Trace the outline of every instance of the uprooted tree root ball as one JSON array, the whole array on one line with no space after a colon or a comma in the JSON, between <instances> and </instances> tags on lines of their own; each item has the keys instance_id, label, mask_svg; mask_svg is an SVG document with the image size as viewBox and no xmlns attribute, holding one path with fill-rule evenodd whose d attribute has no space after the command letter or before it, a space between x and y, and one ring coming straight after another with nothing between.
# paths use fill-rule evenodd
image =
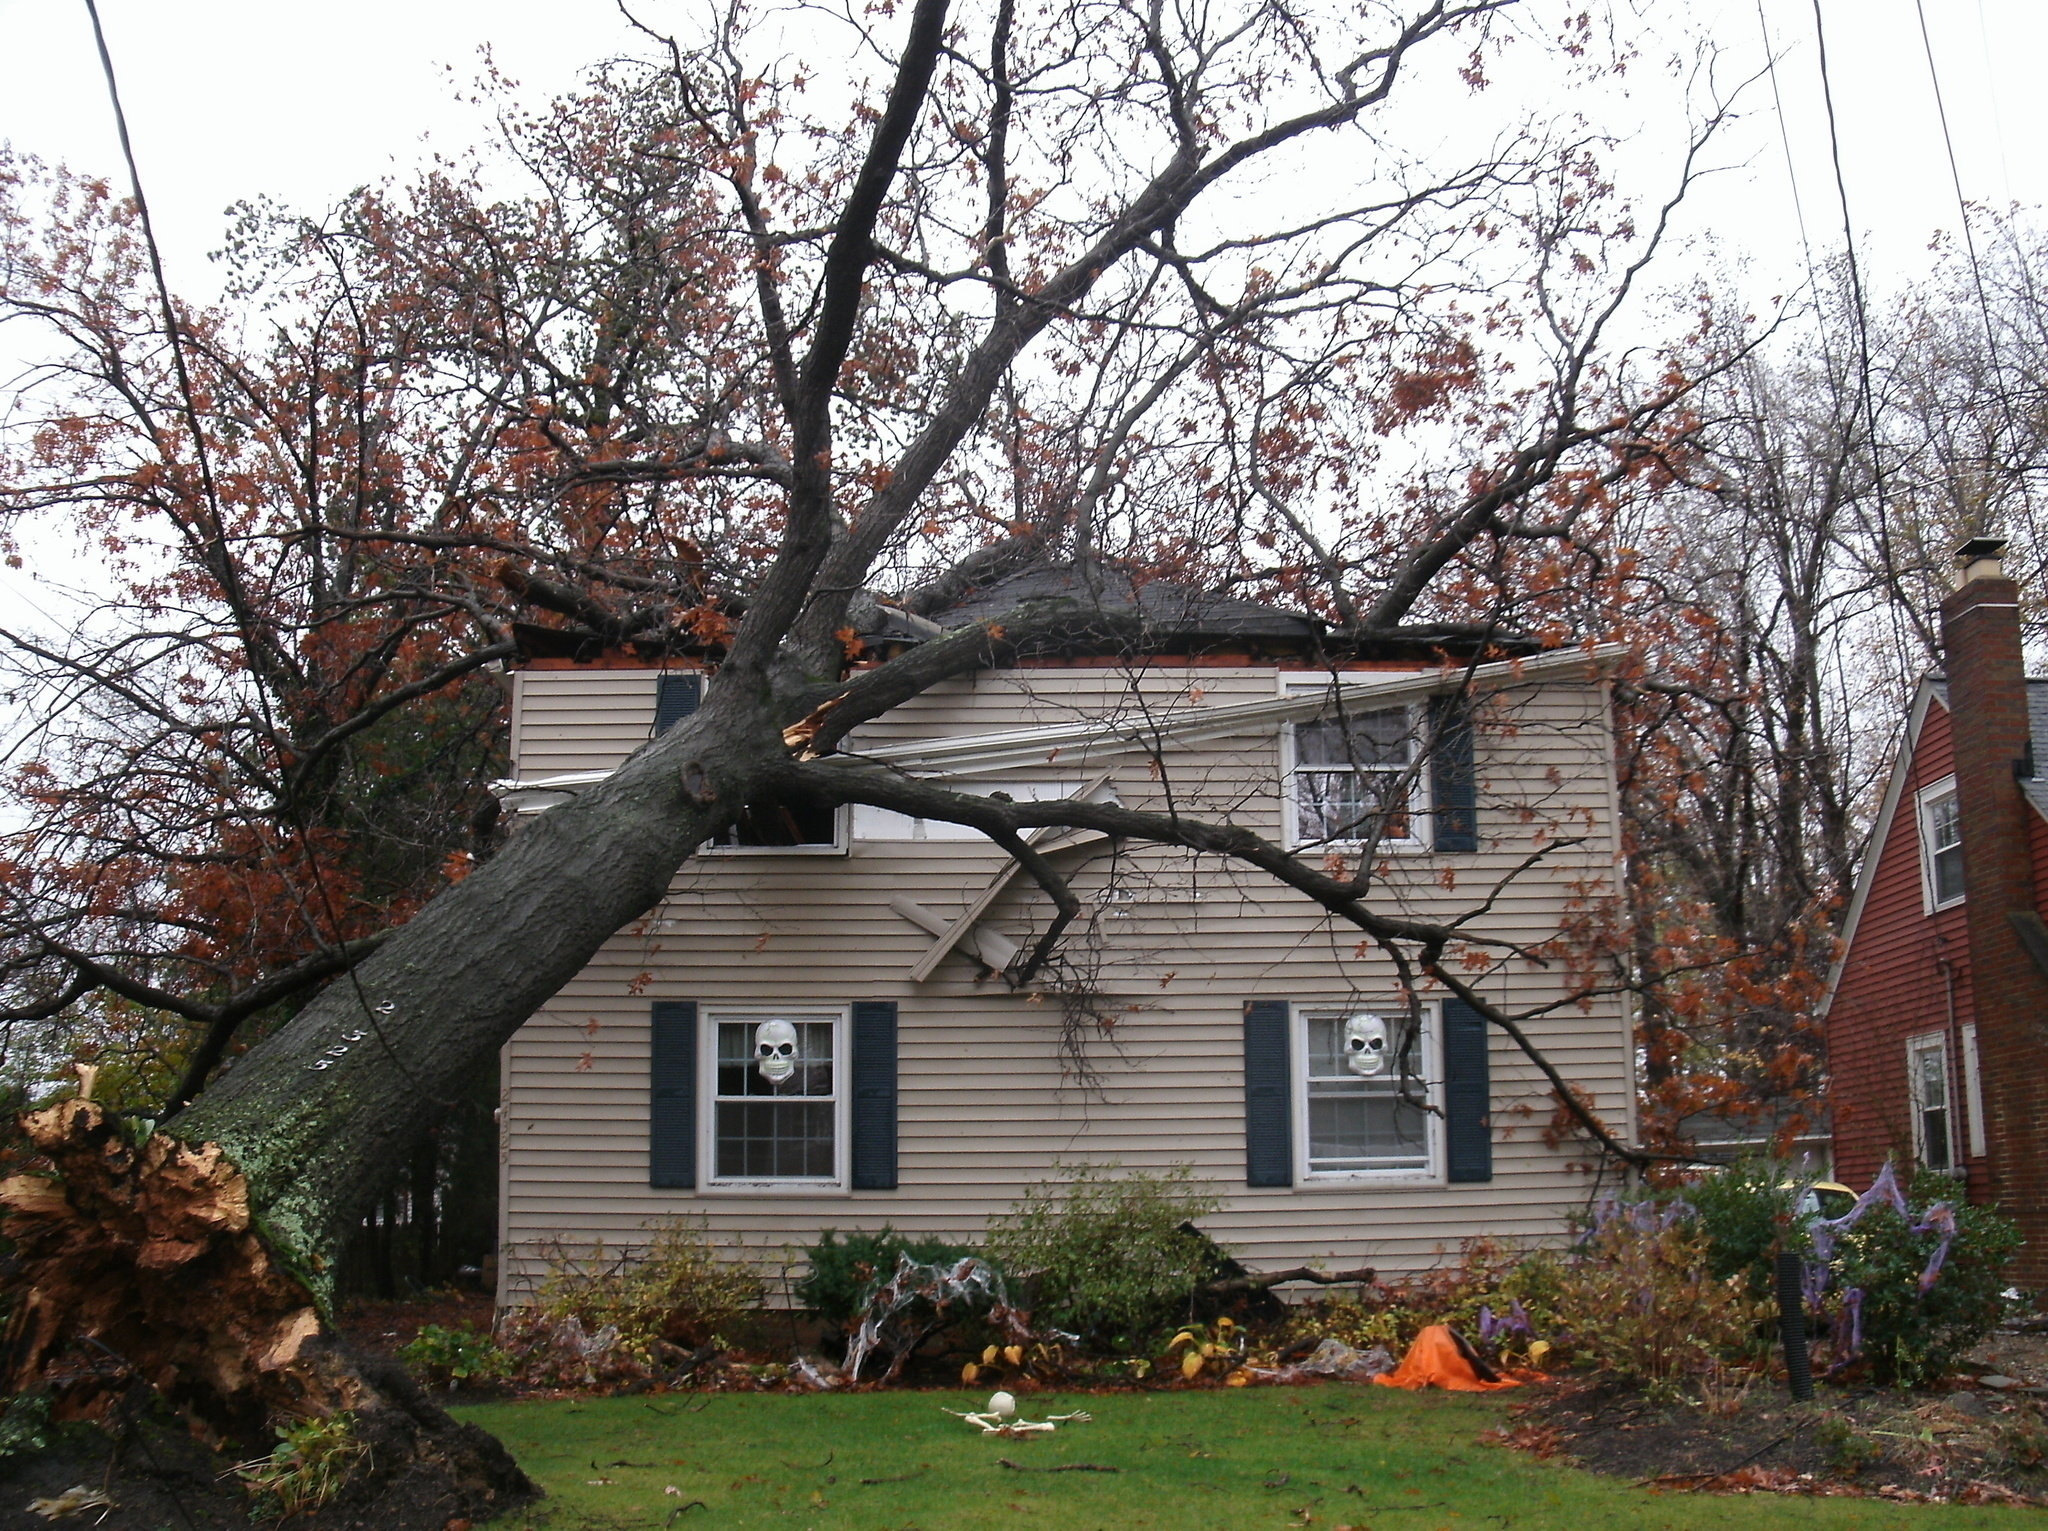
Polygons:
<instances>
[{"instance_id":1,"label":"uprooted tree root ball","mask_svg":"<svg viewBox=\"0 0 2048 1531\"><path fill-rule=\"evenodd\" d=\"M90 1101L70 1100L24 1118L24 1130L57 1175L16 1175L0 1185L17 1262L15 1303L6 1335L4 1384L11 1395L47 1394L57 1421L92 1421L132 1435L137 1414L159 1405L174 1409L206 1445L268 1448L276 1421L348 1415L363 1450L334 1504L365 1507L389 1497L444 1506L444 1517L490 1515L537 1492L504 1448L480 1430L459 1424L430 1402L398 1367L360 1361L334 1342L307 1287L278 1263L251 1218L247 1183L214 1144L187 1144L160 1134L136 1146L111 1114Z\"/></svg>"}]
</instances>

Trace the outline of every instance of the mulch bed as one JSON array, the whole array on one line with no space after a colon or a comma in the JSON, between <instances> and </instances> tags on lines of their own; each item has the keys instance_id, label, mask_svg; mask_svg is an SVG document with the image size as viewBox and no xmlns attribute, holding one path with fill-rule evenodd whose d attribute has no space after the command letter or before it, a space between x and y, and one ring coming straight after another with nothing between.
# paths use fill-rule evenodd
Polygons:
<instances>
[{"instance_id":1,"label":"mulch bed","mask_svg":"<svg viewBox=\"0 0 2048 1531\"><path fill-rule=\"evenodd\" d=\"M1778 1383L1758 1383L1744 1391L1711 1389L1703 1400L1667 1401L1609 1382L1564 1382L1544 1389L1515 1408L1512 1423L1492 1437L1506 1445L1669 1492L1755 1492L1868 1496L1915 1502L2048 1504L2048 1414L2037 1396L1971 1387L1936 1394L1822 1386L1812 1404L1795 1403Z\"/></svg>"}]
</instances>

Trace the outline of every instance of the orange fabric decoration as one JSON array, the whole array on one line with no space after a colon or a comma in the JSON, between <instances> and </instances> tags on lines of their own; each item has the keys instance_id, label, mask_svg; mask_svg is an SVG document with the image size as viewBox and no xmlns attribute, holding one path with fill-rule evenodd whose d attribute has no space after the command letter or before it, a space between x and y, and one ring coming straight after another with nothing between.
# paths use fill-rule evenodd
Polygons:
<instances>
[{"instance_id":1,"label":"orange fabric decoration","mask_svg":"<svg viewBox=\"0 0 2048 1531\"><path fill-rule=\"evenodd\" d=\"M1394 1372L1373 1377L1375 1384L1417 1390L1433 1386L1454 1391L1494 1391L1522 1386L1521 1382L1505 1376L1482 1360L1467 1342L1447 1325L1437 1324L1423 1328Z\"/></svg>"}]
</instances>

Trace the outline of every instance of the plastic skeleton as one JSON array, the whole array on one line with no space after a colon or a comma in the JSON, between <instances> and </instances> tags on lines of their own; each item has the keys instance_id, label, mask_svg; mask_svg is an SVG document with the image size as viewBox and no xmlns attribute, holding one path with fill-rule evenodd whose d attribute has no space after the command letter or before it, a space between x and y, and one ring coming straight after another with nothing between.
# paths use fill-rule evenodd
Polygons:
<instances>
[{"instance_id":1,"label":"plastic skeleton","mask_svg":"<svg viewBox=\"0 0 2048 1531\"><path fill-rule=\"evenodd\" d=\"M1048 1433L1054 1431L1060 1423L1092 1421L1092 1415L1085 1410L1050 1416L1045 1421L1033 1422L1014 1418L1017 1407L1015 1397L1005 1390L994 1393L983 1411L964 1412L946 1409L942 1411L974 1424L984 1433L1013 1437L1034 1433Z\"/></svg>"}]
</instances>

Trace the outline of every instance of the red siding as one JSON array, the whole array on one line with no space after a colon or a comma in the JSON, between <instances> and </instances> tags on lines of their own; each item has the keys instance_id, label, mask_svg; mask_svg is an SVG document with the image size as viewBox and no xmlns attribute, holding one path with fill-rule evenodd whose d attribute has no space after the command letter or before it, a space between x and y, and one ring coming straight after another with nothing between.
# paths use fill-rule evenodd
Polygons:
<instances>
[{"instance_id":1,"label":"red siding","mask_svg":"<svg viewBox=\"0 0 2048 1531\"><path fill-rule=\"evenodd\" d=\"M1916 793L1953 771L1949 714L1938 700L1929 705L1892 821L1885 826L1870 889L1828 1013L1828 1034L1836 1177L1859 1190L1868 1185L1888 1155L1907 1163L1912 1147L1905 1046L1908 1036L1939 1030L1951 1033L1950 1073L1959 1112L1964 1108L1958 1029L1972 1019L1965 904L1929 916L1924 910ZM2048 871L2048 835L2033 835L2036 866ZM1968 1161L1972 1185L1984 1184L1981 1161ZM1967 1127L1958 1114L1958 1148L1967 1151Z\"/></svg>"}]
</instances>

